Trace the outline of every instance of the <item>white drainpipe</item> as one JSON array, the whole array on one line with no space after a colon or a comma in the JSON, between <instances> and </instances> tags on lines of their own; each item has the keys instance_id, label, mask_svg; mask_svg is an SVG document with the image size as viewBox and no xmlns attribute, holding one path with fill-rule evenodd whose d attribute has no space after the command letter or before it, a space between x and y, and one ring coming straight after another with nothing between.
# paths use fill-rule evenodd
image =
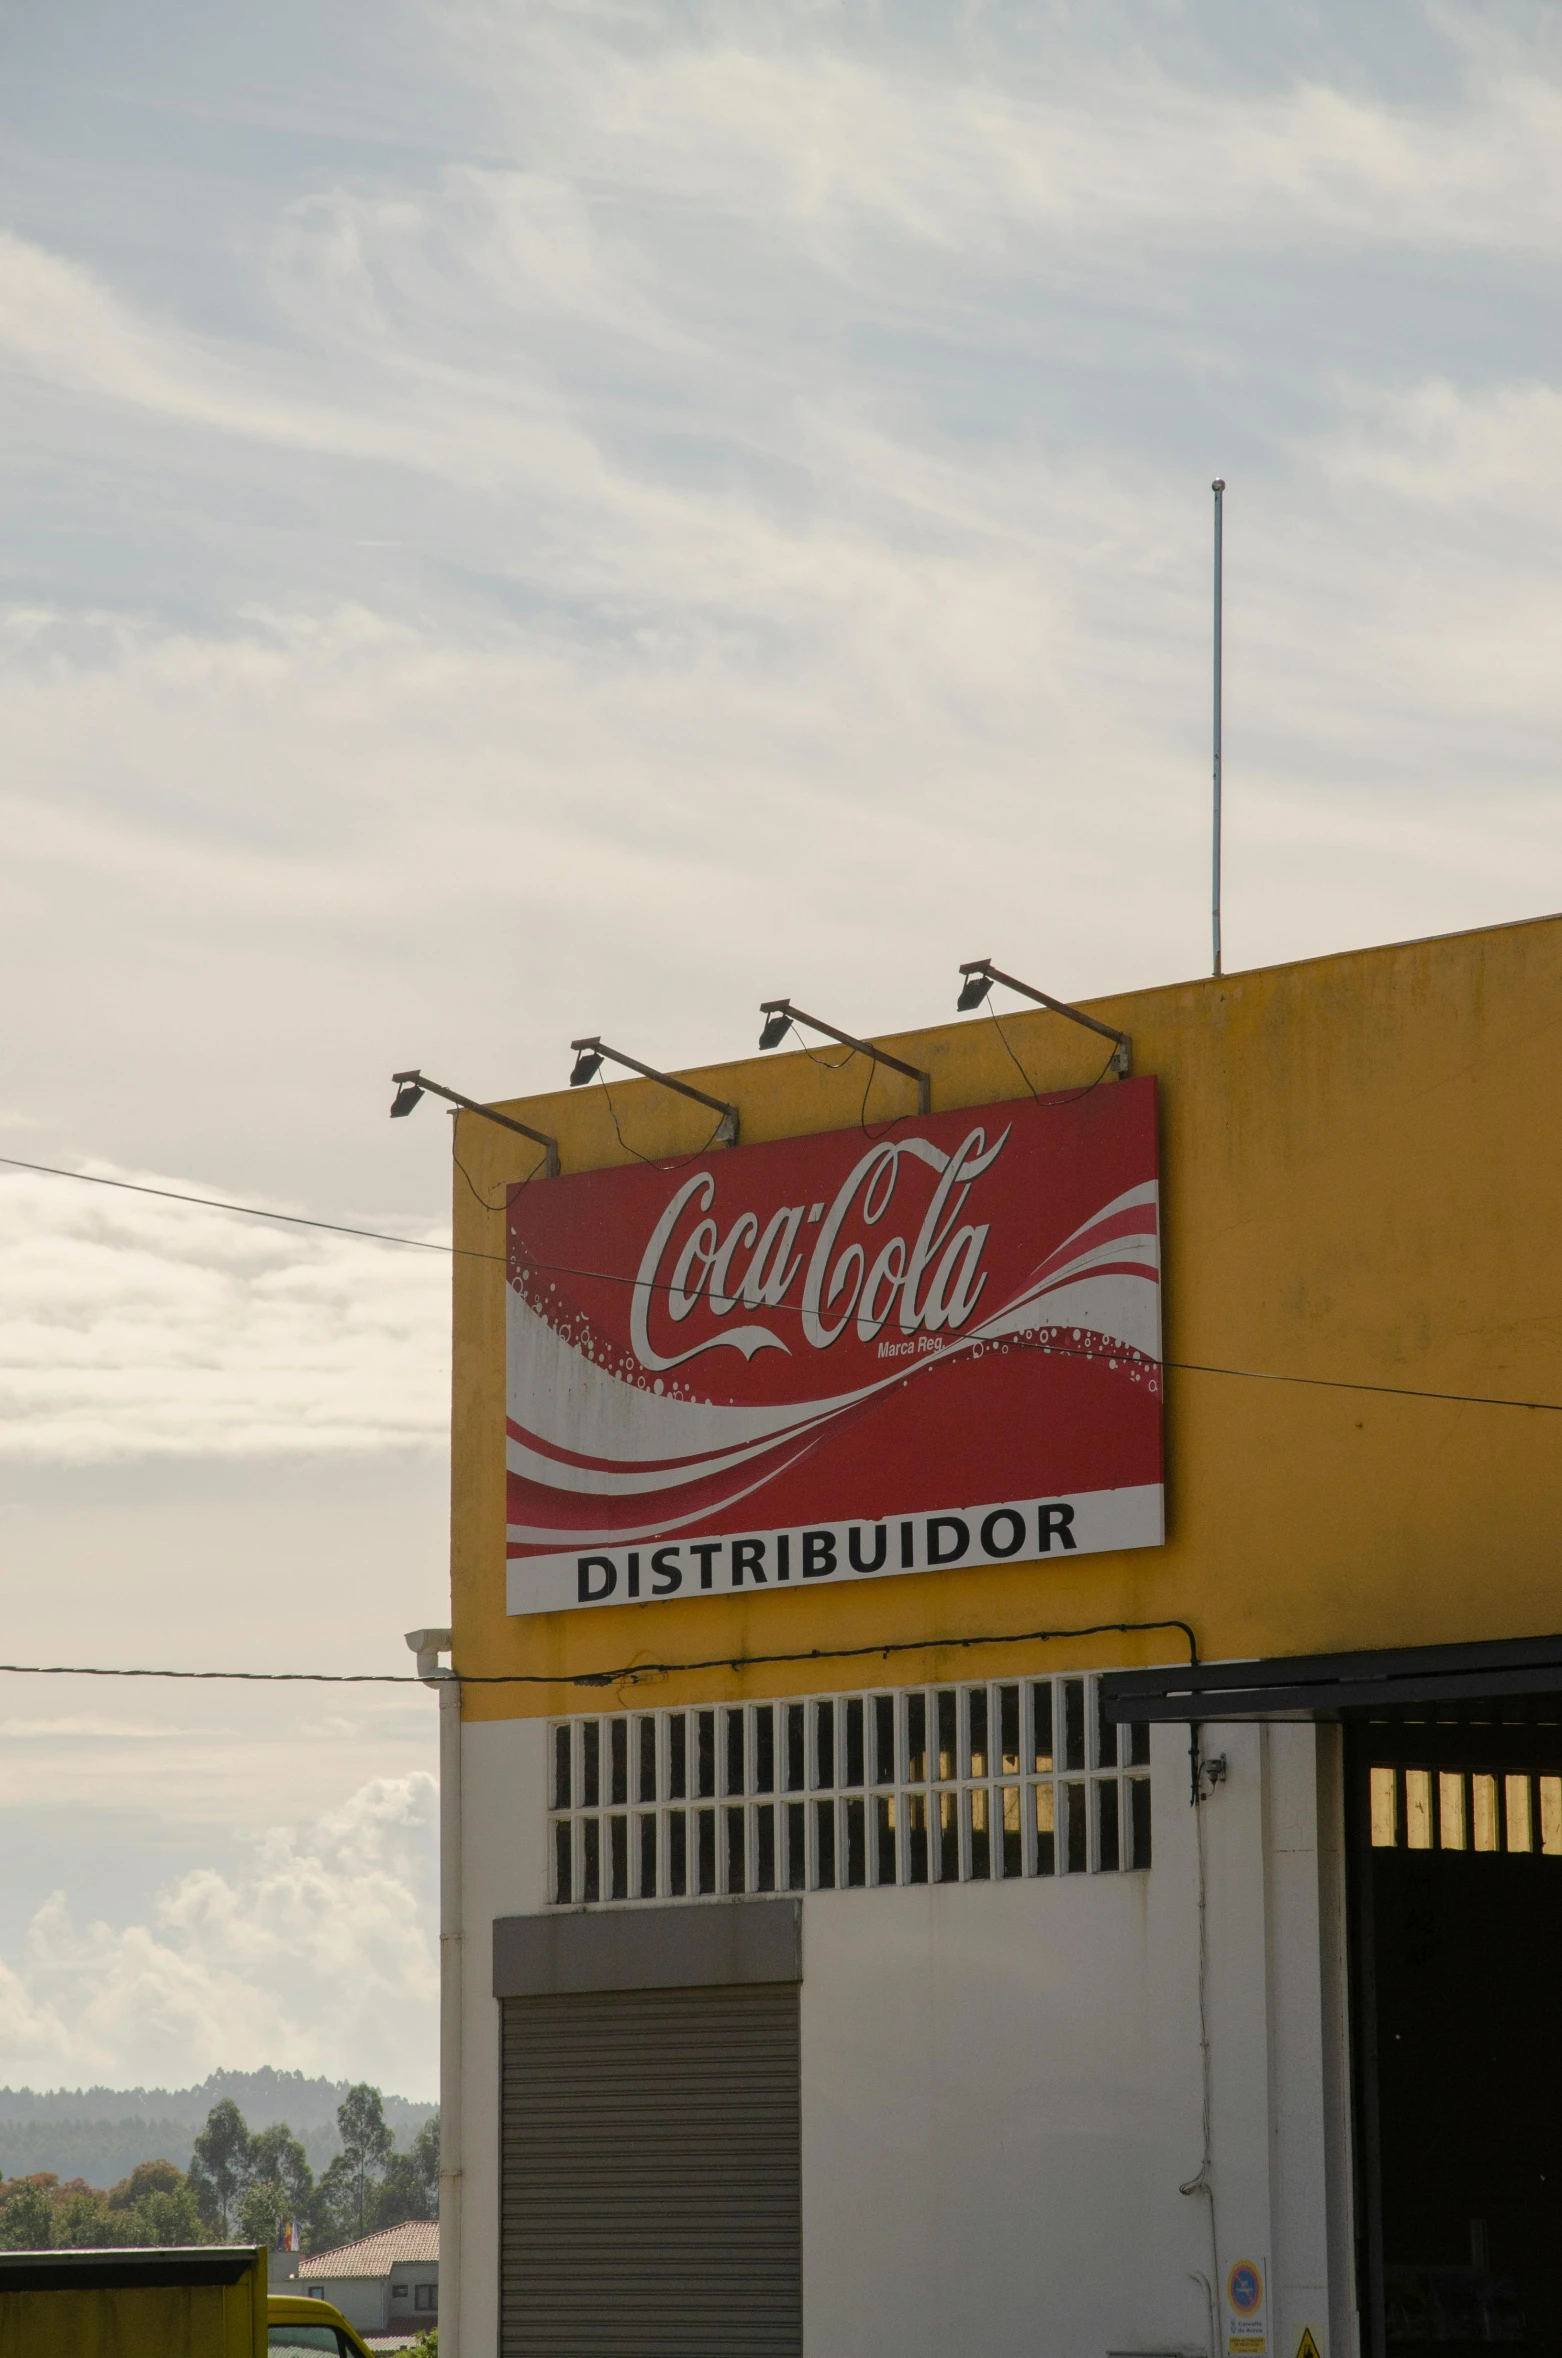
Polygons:
<instances>
[{"instance_id":1,"label":"white drainpipe","mask_svg":"<svg viewBox=\"0 0 1562 2358\"><path fill-rule=\"evenodd\" d=\"M452 1639L449 1629L424 1629L406 1633L406 1644L416 1653L418 1677L438 1689L440 1712L440 2077L441 2111L439 2211L440 2237L439 2321L441 2358L460 2358L462 2139L462 2056L461 1689L453 1670L440 1668L439 1654L450 1650Z\"/></svg>"}]
</instances>

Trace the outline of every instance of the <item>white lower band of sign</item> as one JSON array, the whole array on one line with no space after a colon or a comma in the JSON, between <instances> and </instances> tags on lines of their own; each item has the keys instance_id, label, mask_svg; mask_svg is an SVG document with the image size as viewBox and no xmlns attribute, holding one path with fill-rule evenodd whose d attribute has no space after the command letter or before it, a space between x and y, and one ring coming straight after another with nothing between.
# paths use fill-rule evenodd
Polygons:
<instances>
[{"instance_id":1,"label":"white lower band of sign","mask_svg":"<svg viewBox=\"0 0 1562 2358\"><path fill-rule=\"evenodd\" d=\"M995 1502L903 1516L662 1542L654 1534L620 1546L512 1557L508 1568L507 1611L519 1615L815 1584L1000 1564L1159 1545L1164 1540L1163 1491L1157 1484L1040 1499Z\"/></svg>"}]
</instances>

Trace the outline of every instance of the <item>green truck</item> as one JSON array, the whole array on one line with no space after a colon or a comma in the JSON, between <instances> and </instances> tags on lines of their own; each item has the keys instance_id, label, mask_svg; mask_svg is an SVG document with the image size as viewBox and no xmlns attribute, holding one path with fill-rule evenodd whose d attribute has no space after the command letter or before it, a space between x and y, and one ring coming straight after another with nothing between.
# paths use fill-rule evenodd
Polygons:
<instances>
[{"instance_id":1,"label":"green truck","mask_svg":"<svg viewBox=\"0 0 1562 2358\"><path fill-rule=\"evenodd\" d=\"M208 2246L181 2248L130 2248L0 2252L0 2358L268 2358L268 2256L265 2248Z\"/></svg>"}]
</instances>

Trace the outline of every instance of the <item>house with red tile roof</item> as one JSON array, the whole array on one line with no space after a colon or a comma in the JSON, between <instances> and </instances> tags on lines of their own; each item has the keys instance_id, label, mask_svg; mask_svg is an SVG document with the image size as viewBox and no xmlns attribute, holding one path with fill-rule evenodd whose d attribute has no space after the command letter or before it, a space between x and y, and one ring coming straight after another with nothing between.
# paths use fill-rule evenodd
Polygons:
<instances>
[{"instance_id":1,"label":"house with red tile roof","mask_svg":"<svg viewBox=\"0 0 1562 2358\"><path fill-rule=\"evenodd\" d=\"M437 2222L411 2221L381 2231L341 2247L307 2256L299 2265L298 2293L327 2300L337 2306L362 2335L418 2335L438 2323L439 2230Z\"/></svg>"}]
</instances>

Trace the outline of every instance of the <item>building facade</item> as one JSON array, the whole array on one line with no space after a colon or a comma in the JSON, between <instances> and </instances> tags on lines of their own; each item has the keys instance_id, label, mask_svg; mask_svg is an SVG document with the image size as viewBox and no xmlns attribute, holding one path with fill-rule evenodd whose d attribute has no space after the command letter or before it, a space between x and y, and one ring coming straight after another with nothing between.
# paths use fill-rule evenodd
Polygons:
<instances>
[{"instance_id":1,"label":"building facade","mask_svg":"<svg viewBox=\"0 0 1562 2358\"><path fill-rule=\"evenodd\" d=\"M413 2221L375 2232L350 2244L306 2256L298 2263L294 2291L331 2302L365 2337L416 2337L436 2327L439 2317L439 2226L436 2222Z\"/></svg>"},{"instance_id":2,"label":"building facade","mask_svg":"<svg viewBox=\"0 0 1562 2358\"><path fill-rule=\"evenodd\" d=\"M782 1053L682 1077L740 1118L736 1146L712 1142L712 1111L647 1079L500 1106L559 1147L555 1179L530 1141L470 1113L457 1122L452 1634L459 1686L445 1685L444 2335L460 2358L555 2350L861 2353L1373 2358L1462 2342L1562 2350L1562 2104L1544 1991L1562 1887L1562 1269L1551 1240L1562 1122L1549 1080L1562 921L1548 920L1122 996L1087 1012L1131 1041L1131 1059L1056 1013L989 1011L884 1043L907 1073Z\"/></svg>"}]
</instances>

